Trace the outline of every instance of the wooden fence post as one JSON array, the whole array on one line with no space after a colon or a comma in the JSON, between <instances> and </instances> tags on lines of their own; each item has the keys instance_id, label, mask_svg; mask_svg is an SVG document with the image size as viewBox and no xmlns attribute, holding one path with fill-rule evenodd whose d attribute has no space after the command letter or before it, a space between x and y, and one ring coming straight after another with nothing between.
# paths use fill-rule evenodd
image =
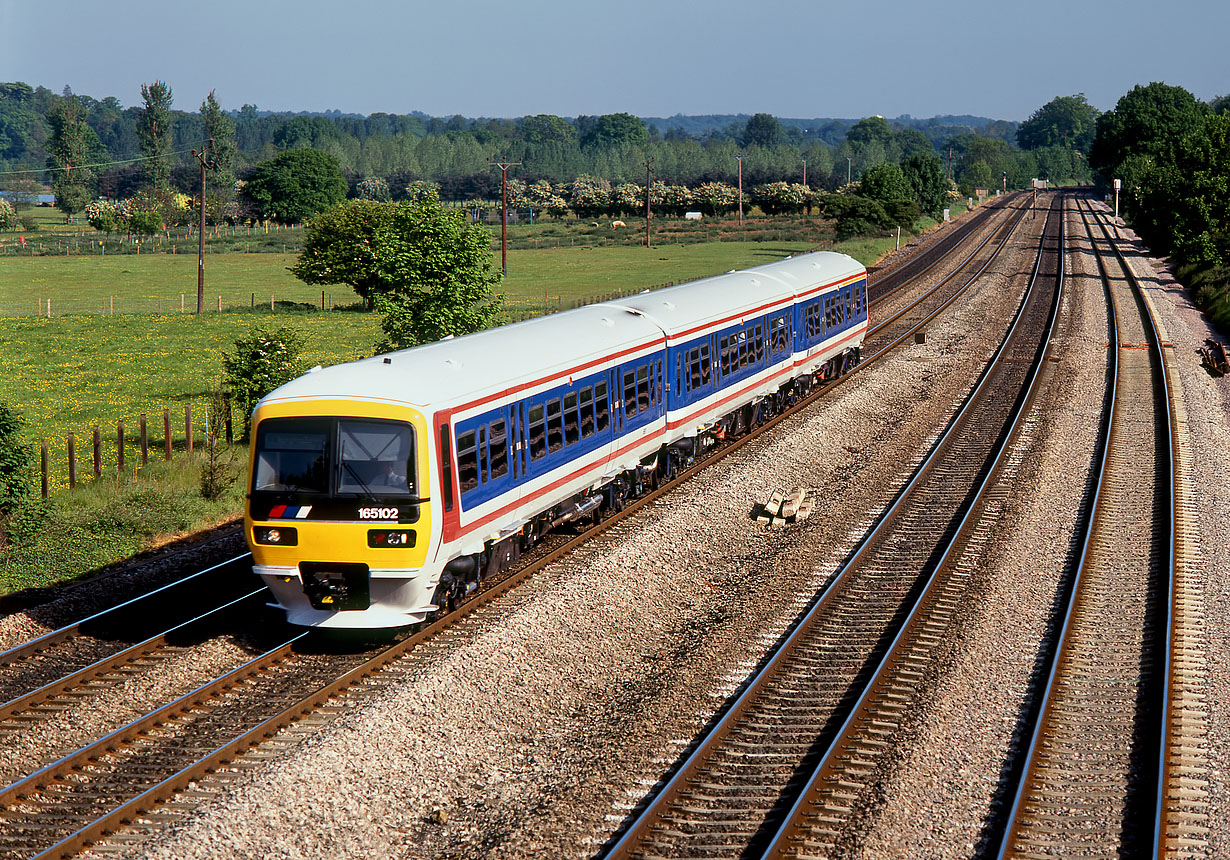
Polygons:
<instances>
[{"instance_id":1,"label":"wooden fence post","mask_svg":"<svg viewBox=\"0 0 1230 860\"><path fill-rule=\"evenodd\" d=\"M68 466L69 472L69 485L70 489L74 488L76 483L76 468L75 445L75 438L73 433L69 433L67 439Z\"/></svg>"},{"instance_id":2,"label":"wooden fence post","mask_svg":"<svg viewBox=\"0 0 1230 860\"><path fill-rule=\"evenodd\" d=\"M148 445L147 416L143 412L140 416L139 429L140 427L140 442L142 466L148 465Z\"/></svg>"},{"instance_id":3,"label":"wooden fence post","mask_svg":"<svg viewBox=\"0 0 1230 860\"><path fill-rule=\"evenodd\" d=\"M117 470L122 472L125 468L124 433L124 422L121 420L117 422Z\"/></svg>"},{"instance_id":4,"label":"wooden fence post","mask_svg":"<svg viewBox=\"0 0 1230 860\"><path fill-rule=\"evenodd\" d=\"M93 456L94 476L97 480L101 475L101 452L102 446L101 437L101 433L98 425L93 425Z\"/></svg>"},{"instance_id":5,"label":"wooden fence post","mask_svg":"<svg viewBox=\"0 0 1230 860\"><path fill-rule=\"evenodd\" d=\"M43 499L48 498L49 492L49 460L47 439L42 439L41 444L41 495Z\"/></svg>"},{"instance_id":6,"label":"wooden fence post","mask_svg":"<svg viewBox=\"0 0 1230 860\"><path fill-rule=\"evenodd\" d=\"M171 428L170 411L167 407L164 411L164 459L169 462L172 458L172 445Z\"/></svg>"},{"instance_id":7,"label":"wooden fence post","mask_svg":"<svg viewBox=\"0 0 1230 860\"><path fill-rule=\"evenodd\" d=\"M185 419L186 447L188 455L193 453L194 445L193 434L192 411L191 404L185 405Z\"/></svg>"}]
</instances>

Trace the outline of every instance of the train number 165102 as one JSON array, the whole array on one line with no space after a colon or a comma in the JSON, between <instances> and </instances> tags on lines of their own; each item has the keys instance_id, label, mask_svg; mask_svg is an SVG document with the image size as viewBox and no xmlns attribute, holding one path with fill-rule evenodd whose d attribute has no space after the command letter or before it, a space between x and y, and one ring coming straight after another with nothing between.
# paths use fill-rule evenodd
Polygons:
<instances>
[{"instance_id":1,"label":"train number 165102","mask_svg":"<svg viewBox=\"0 0 1230 860\"><path fill-rule=\"evenodd\" d=\"M358 509L358 515L360 519L367 520L372 520L395 521L399 519L399 509L395 507L365 507Z\"/></svg>"}]
</instances>

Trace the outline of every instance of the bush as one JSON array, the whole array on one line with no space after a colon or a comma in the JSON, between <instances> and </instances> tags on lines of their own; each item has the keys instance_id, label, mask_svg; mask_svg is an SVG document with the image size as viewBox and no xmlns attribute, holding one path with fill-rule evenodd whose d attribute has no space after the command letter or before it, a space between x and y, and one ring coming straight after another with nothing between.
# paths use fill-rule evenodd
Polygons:
<instances>
[{"instance_id":1,"label":"bush","mask_svg":"<svg viewBox=\"0 0 1230 860\"><path fill-rule=\"evenodd\" d=\"M223 445L229 419L230 401L220 389L211 393L207 412L205 450L202 460L200 480L200 490L202 498L212 503L221 499L238 478L238 471L236 467L235 449Z\"/></svg>"},{"instance_id":2,"label":"bush","mask_svg":"<svg viewBox=\"0 0 1230 860\"><path fill-rule=\"evenodd\" d=\"M235 340L235 353L223 355L225 383L231 393L234 404L242 412L244 419L243 440L250 437L251 414L257 401L281 385L299 376L303 372L301 354L303 342L299 334L285 326L272 332L256 325L247 336Z\"/></svg>"},{"instance_id":3,"label":"bush","mask_svg":"<svg viewBox=\"0 0 1230 860\"><path fill-rule=\"evenodd\" d=\"M836 240L841 241L857 236L875 234L892 227L892 222L882 205L878 202L867 198L852 195L832 194L823 198L823 209L825 216L836 221L835 230Z\"/></svg>"},{"instance_id":4,"label":"bush","mask_svg":"<svg viewBox=\"0 0 1230 860\"><path fill-rule=\"evenodd\" d=\"M16 211L12 204L6 200L0 199L0 230L10 230L14 229L17 223L17 216Z\"/></svg>"},{"instance_id":5,"label":"bush","mask_svg":"<svg viewBox=\"0 0 1230 860\"><path fill-rule=\"evenodd\" d=\"M163 220L159 212L136 210L131 213L128 223L130 231L134 234L141 236L151 236L159 232L162 228Z\"/></svg>"},{"instance_id":6,"label":"bush","mask_svg":"<svg viewBox=\"0 0 1230 860\"><path fill-rule=\"evenodd\" d=\"M43 506L35 494L35 480L32 448L21 441L21 417L5 403L0 403L0 548L25 541L37 533L42 520Z\"/></svg>"}]
</instances>

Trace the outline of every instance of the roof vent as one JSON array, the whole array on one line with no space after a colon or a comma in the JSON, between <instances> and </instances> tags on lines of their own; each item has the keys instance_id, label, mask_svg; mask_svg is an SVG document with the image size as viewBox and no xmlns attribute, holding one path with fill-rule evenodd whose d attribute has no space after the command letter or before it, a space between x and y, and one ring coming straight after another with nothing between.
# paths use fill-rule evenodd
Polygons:
<instances>
[{"instance_id":1,"label":"roof vent","mask_svg":"<svg viewBox=\"0 0 1230 860\"><path fill-rule=\"evenodd\" d=\"M383 358L383 363L387 365L391 365L392 363L392 359L388 357Z\"/></svg>"},{"instance_id":2,"label":"roof vent","mask_svg":"<svg viewBox=\"0 0 1230 860\"><path fill-rule=\"evenodd\" d=\"M307 371L307 373L314 373L322 369L322 366L318 364Z\"/></svg>"}]
</instances>

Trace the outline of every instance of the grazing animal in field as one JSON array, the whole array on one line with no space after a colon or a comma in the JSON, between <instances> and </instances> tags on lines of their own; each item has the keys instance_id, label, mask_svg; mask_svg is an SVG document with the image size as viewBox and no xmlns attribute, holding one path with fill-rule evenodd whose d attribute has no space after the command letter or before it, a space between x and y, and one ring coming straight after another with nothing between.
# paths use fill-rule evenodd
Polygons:
<instances>
[{"instance_id":1,"label":"grazing animal in field","mask_svg":"<svg viewBox=\"0 0 1230 860\"><path fill-rule=\"evenodd\" d=\"M594 227L598 227L600 223L596 222L591 222L591 226Z\"/></svg>"},{"instance_id":2,"label":"grazing animal in field","mask_svg":"<svg viewBox=\"0 0 1230 860\"><path fill-rule=\"evenodd\" d=\"M612 229L626 227L626 223L620 220L612 221L611 225Z\"/></svg>"}]
</instances>

